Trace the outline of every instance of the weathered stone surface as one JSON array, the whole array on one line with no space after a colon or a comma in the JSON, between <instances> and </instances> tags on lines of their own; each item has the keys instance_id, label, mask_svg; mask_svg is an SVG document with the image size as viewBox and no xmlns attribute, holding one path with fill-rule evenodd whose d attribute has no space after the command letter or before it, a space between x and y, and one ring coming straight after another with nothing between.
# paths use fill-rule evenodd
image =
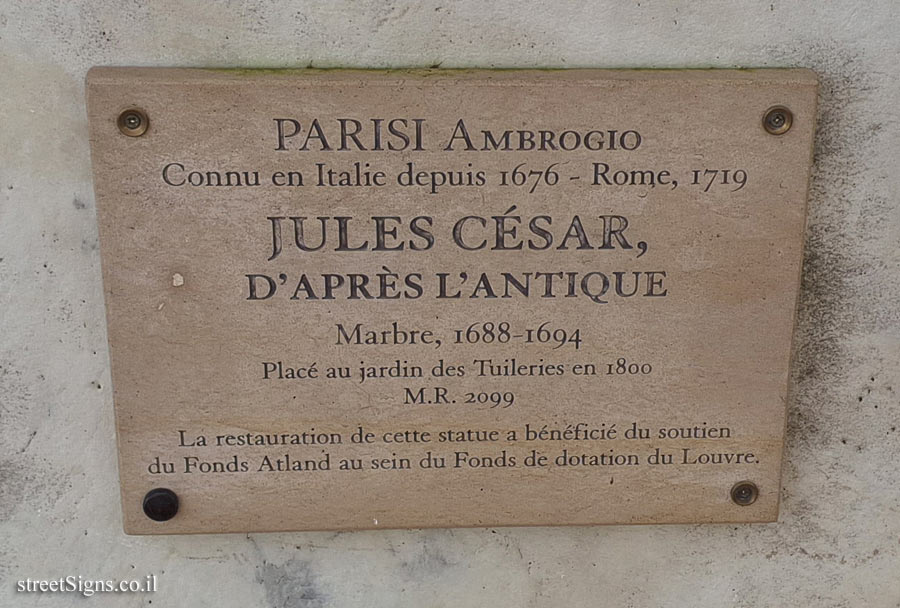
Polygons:
<instances>
[{"instance_id":1,"label":"weathered stone surface","mask_svg":"<svg viewBox=\"0 0 900 608\"><path fill-rule=\"evenodd\" d=\"M777 519L790 354L798 296L818 80L810 70L596 70L260 71L96 68L89 73L87 97L106 300L125 527L130 534L621 523L769 522ZM144 516L141 498L157 485L177 493L182 508L164 526ZM751 499L740 505L729 493L743 481ZM785 132L766 126L771 115L782 118Z\"/></svg>"},{"instance_id":2,"label":"weathered stone surface","mask_svg":"<svg viewBox=\"0 0 900 608\"><path fill-rule=\"evenodd\" d=\"M554 2L524 10L518 3L434 3L224 4L157 2L128 7L114 2L41 3L7 0L0 5L0 62L5 81L0 108L4 142L0 157L0 445L0 604L29 606L69 601L15 593L14 580L75 574L112 578L157 573L161 590L153 597L95 596L89 601L102 605L179 605L209 602L239 606L541 606L609 604L641 606L895 606L900 589L895 573L900 565L900 485L896 477L900 334L897 239L900 229L897 122L900 87L894 2L764 3L739 7L715 2L630 3L588 8L584 3ZM102 294L82 83L88 67L99 64L213 66L623 67L811 67L821 77L819 115L796 357L792 383L780 523L760 525L580 528L281 534L135 539L122 535Z\"/></svg>"}]
</instances>

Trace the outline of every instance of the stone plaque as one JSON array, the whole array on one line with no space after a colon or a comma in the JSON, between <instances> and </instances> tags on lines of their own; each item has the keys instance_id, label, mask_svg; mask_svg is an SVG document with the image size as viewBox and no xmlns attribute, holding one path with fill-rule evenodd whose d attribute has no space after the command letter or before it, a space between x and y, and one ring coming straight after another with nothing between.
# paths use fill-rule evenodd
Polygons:
<instances>
[{"instance_id":1,"label":"stone plaque","mask_svg":"<svg viewBox=\"0 0 900 608\"><path fill-rule=\"evenodd\" d=\"M467 526L770 521L777 520L792 336L799 284L817 83L809 70L673 71L272 71L96 68L88 76L89 113L111 356L125 530L134 534Z\"/></svg>"}]
</instances>

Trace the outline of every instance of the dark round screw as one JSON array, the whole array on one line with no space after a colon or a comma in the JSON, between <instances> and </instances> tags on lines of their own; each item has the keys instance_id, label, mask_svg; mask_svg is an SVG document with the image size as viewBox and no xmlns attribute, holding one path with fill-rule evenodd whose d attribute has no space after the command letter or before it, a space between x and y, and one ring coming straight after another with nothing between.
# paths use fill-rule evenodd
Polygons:
<instances>
[{"instance_id":1,"label":"dark round screw","mask_svg":"<svg viewBox=\"0 0 900 608\"><path fill-rule=\"evenodd\" d=\"M147 131L149 124L149 119L146 114L141 109L133 108L124 111L117 117L117 125L120 131L125 135L132 137L138 137L142 135Z\"/></svg>"},{"instance_id":2,"label":"dark round screw","mask_svg":"<svg viewBox=\"0 0 900 608\"><path fill-rule=\"evenodd\" d=\"M741 506L748 506L752 504L757 500L759 493L758 487L753 483L749 481L743 481L734 485L731 490L731 498L734 503Z\"/></svg>"},{"instance_id":3,"label":"dark round screw","mask_svg":"<svg viewBox=\"0 0 900 608\"><path fill-rule=\"evenodd\" d=\"M780 135L787 132L791 128L793 120L792 112L788 108L781 106L776 106L768 109L763 119L763 125L766 131L774 135Z\"/></svg>"},{"instance_id":4,"label":"dark round screw","mask_svg":"<svg viewBox=\"0 0 900 608\"><path fill-rule=\"evenodd\" d=\"M145 496L143 500L143 510L147 517L155 521L167 521L173 518L177 514L179 506L179 501L177 495L171 490L164 488L157 488L149 491Z\"/></svg>"},{"instance_id":5,"label":"dark round screw","mask_svg":"<svg viewBox=\"0 0 900 608\"><path fill-rule=\"evenodd\" d=\"M125 125L130 129L137 129L140 125L142 121L140 116L136 114L132 113L127 113L124 120Z\"/></svg>"}]
</instances>

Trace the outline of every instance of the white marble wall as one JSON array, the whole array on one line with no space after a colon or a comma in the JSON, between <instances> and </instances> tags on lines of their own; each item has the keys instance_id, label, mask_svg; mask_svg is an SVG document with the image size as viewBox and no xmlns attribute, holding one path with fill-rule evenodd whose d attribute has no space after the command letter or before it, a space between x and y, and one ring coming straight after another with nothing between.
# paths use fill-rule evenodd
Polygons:
<instances>
[{"instance_id":1,"label":"white marble wall","mask_svg":"<svg viewBox=\"0 0 900 608\"><path fill-rule=\"evenodd\" d=\"M70 575L106 578L159 577L156 594L93 596L84 606L389 607L685 607L900 607L900 282L900 8L894 0L844 1L609 0L605 1L357 1L0 0L0 606L80 606L80 597L15 593L16 580ZM820 113L788 438L781 523L770 525L500 529L129 538L121 530L109 371L83 93L84 72L92 65L391 67L687 67L806 66L821 74Z\"/></svg>"}]
</instances>

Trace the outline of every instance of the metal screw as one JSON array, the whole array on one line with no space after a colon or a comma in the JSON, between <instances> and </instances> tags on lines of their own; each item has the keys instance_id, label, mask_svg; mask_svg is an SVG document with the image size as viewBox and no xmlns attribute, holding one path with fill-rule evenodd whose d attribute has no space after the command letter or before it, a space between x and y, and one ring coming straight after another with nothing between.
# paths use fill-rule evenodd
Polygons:
<instances>
[{"instance_id":1,"label":"metal screw","mask_svg":"<svg viewBox=\"0 0 900 608\"><path fill-rule=\"evenodd\" d=\"M132 137L138 137L144 134L147 130L149 126L149 118L145 112L136 108L132 108L122 112L118 117L117 121L117 125L119 129L124 135Z\"/></svg>"},{"instance_id":2,"label":"metal screw","mask_svg":"<svg viewBox=\"0 0 900 608\"><path fill-rule=\"evenodd\" d=\"M774 106L766 111L763 120L763 125L766 131L774 135L780 135L785 133L791 128L793 120L793 114L789 109L783 106Z\"/></svg>"},{"instance_id":3,"label":"metal screw","mask_svg":"<svg viewBox=\"0 0 900 608\"><path fill-rule=\"evenodd\" d=\"M146 516L152 520L160 522L170 520L177 514L179 506L179 501L177 495L171 490L164 488L157 488L149 491L144 497L142 507Z\"/></svg>"},{"instance_id":4,"label":"metal screw","mask_svg":"<svg viewBox=\"0 0 900 608\"><path fill-rule=\"evenodd\" d=\"M759 493L758 487L753 483L749 481L742 481L734 485L731 490L731 498L734 503L741 506L748 506L752 504L757 500Z\"/></svg>"}]
</instances>

